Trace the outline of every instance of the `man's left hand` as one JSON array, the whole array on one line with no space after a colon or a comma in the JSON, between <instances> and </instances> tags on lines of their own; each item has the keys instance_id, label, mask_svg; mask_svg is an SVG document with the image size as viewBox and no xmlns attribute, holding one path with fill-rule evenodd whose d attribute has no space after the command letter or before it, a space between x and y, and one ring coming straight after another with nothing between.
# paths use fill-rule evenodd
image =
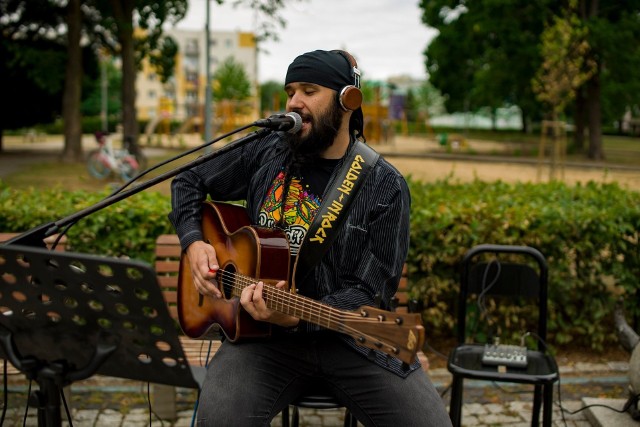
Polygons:
<instances>
[{"instance_id":1,"label":"man's left hand","mask_svg":"<svg viewBox=\"0 0 640 427\"><path fill-rule=\"evenodd\" d=\"M263 294L264 286L264 282L260 282L247 286L242 292L240 298L240 302L245 310L256 320L269 322L284 327L294 327L299 323L299 319L295 317L269 309L266 304ZM276 284L277 288L283 289L286 285L286 281L281 281Z\"/></svg>"}]
</instances>

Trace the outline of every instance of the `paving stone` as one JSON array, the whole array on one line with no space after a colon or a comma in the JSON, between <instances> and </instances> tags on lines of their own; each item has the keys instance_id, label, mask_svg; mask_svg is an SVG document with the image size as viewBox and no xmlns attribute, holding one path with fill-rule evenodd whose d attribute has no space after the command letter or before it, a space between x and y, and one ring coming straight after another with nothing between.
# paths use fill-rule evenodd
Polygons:
<instances>
[{"instance_id":1,"label":"paving stone","mask_svg":"<svg viewBox=\"0 0 640 427\"><path fill-rule=\"evenodd\" d=\"M463 414L467 414L465 413L476 415L484 415L488 413L486 406L478 403L471 403L469 404L464 404L463 407Z\"/></svg>"}]
</instances>

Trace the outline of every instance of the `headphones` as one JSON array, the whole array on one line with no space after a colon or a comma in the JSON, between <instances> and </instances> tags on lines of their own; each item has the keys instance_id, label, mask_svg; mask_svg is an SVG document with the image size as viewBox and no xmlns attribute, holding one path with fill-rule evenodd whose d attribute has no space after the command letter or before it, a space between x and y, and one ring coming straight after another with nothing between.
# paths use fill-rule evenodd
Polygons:
<instances>
[{"instance_id":1,"label":"headphones","mask_svg":"<svg viewBox=\"0 0 640 427\"><path fill-rule=\"evenodd\" d=\"M352 55L345 51L341 50L333 50L332 52L339 53L348 63L354 84L345 86L340 90L338 98L341 108L346 111L354 111L361 107L363 99L363 95L360 89L360 75L361 75L356 62Z\"/></svg>"}]
</instances>

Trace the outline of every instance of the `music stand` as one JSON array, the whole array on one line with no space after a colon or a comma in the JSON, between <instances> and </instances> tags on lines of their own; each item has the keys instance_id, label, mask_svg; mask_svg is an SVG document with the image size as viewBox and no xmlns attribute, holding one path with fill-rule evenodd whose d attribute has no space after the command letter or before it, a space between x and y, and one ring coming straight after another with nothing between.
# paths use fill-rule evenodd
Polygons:
<instances>
[{"instance_id":1,"label":"music stand","mask_svg":"<svg viewBox=\"0 0 640 427\"><path fill-rule=\"evenodd\" d=\"M146 263L67 252L56 252L20 245L0 246L0 355L4 355L16 368L41 386L30 398L38 406L38 425L61 426L60 394L64 386L96 374L190 388L198 388L179 341L178 333L159 288L154 270Z\"/></svg>"}]
</instances>

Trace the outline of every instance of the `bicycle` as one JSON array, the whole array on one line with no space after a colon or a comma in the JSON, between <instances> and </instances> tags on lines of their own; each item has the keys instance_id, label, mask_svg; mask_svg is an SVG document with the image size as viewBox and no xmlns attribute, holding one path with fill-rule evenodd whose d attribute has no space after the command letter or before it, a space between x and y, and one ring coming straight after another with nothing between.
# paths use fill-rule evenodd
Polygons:
<instances>
[{"instance_id":1,"label":"bicycle","mask_svg":"<svg viewBox=\"0 0 640 427\"><path fill-rule=\"evenodd\" d=\"M121 149L114 149L112 141L108 134L100 132L96 132L95 137L98 144L99 148L90 152L87 158L87 167L90 175L98 179L104 179L114 173L120 176L123 181L127 181L133 178L138 173L140 166L134 155L131 154L126 146Z\"/></svg>"}]
</instances>

